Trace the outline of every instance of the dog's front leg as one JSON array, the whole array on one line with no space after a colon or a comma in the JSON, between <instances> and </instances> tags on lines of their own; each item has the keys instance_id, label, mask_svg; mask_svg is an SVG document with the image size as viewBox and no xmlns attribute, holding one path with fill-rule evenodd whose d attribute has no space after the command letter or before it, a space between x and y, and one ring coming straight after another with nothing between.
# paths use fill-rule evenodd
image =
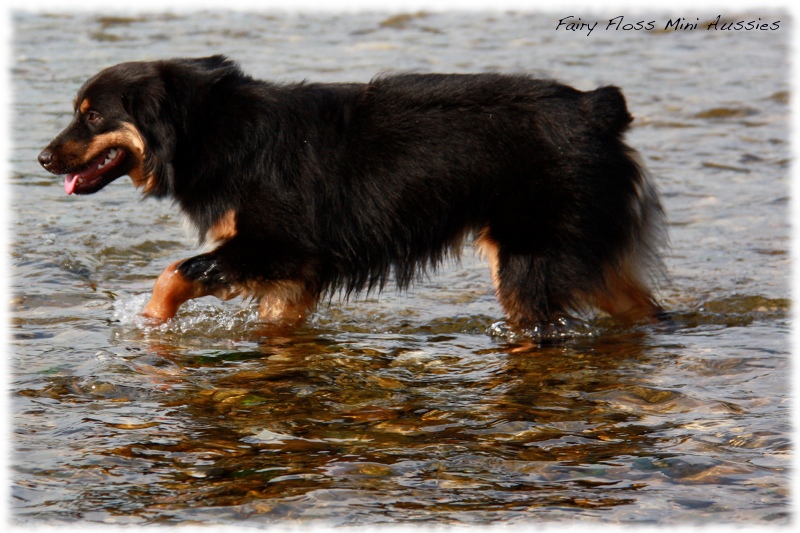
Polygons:
<instances>
[{"instance_id":1,"label":"dog's front leg","mask_svg":"<svg viewBox=\"0 0 800 533\"><path fill-rule=\"evenodd\" d=\"M224 300L230 299L235 296L220 267L219 258L212 254L204 254L184 260L175 262L167 267L161 274L156 281L151 299L142 312L143 316L160 321L165 321L174 316L181 305L191 299L212 295Z\"/></svg>"}]
</instances>

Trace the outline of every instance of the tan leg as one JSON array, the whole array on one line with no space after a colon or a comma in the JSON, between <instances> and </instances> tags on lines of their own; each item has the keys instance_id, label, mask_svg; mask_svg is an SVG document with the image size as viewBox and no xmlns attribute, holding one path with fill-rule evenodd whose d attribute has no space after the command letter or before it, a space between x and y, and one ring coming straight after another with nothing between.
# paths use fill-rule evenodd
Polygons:
<instances>
[{"instance_id":1,"label":"tan leg","mask_svg":"<svg viewBox=\"0 0 800 533\"><path fill-rule=\"evenodd\" d=\"M153 291L152 297L142 313L143 316L162 321L166 321L174 316L180 306L188 300L207 295L202 284L195 281L187 280L179 271L177 267L183 261L177 261L166 268L157 279Z\"/></svg>"},{"instance_id":2,"label":"tan leg","mask_svg":"<svg viewBox=\"0 0 800 533\"><path fill-rule=\"evenodd\" d=\"M262 319L276 325L291 327L298 325L305 319L308 313L316 305L316 296L305 288L305 284L297 281L279 281L254 284L244 287L213 290L201 282L188 279L177 269L183 261L177 261L166 268L157 279L151 299L142 312L143 316L160 321L165 321L175 316L180 306L188 300L205 296L213 295L223 300L227 300L241 293L243 296L260 298L259 314Z\"/></svg>"},{"instance_id":3,"label":"tan leg","mask_svg":"<svg viewBox=\"0 0 800 533\"><path fill-rule=\"evenodd\" d=\"M656 323L660 321L659 315L664 311L654 299L647 285L640 280L639 271L632 262L626 261L615 269L608 268L602 285L591 292L574 294L576 302L582 301L606 312L617 319L631 323L645 321ZM536 309L531 308L515 291L501 291L499 270L500 264L499 256L500 246L489 234L487 227L478 234L475 245L482 255L488 259L496 294L506 314L506 318L513 323L524 325L534 323L543 317L537 317ZM557 305L561 302L551 302Z\"/></svg>"},{"instance_id":4,"label":"tan leg","mask_svg":"<svg viewBox=\"0 0 800 533\"><path fill-rule=\"evenodd\" d=\"M259 317L265 321L283 326L294 327L303 322L312 308L316 305L316 297L308 291L303 283L295 281L271 282L264 287L265 292L262 294L259 305Z\"/></svg>"},{"instance_id":5,"label":"tan leg","mask_svg":"<svg viewBox=\"0 0 800 533\"><path fill-rule=\"evenodd\" d=\"M539 311L521 300L515 291L511 290L502 291L500 281L500 245L489 234L488 228L484 228L478 235L475 244L481 255L488 260L492 280L495 290L495 295L503 308L508 321L518 326L522 325L527 326L532 325L541 319Z\"/></svg>"},{"instance_id":6,"label":"tan leg","mask_svg":"<svg viewBox=\"0 0 800 533\"><path fill-rule=\"evenodd\" d=\"M488 228L484 228L479 234L474 244L482 256L488 260L489 264L492 281L496 290L498 289L499 275L498 273L499 269L499 247L496 241L488 235Z\"/></svg>"},{"instance_id":7,"label":"tan leg","mask_svg":"<svg viewBox=\"0 0 800 533\"><path fill-rule=\"evenodd\" d=\"M619 274L614 274L607 277L608 288L602 292L596 293L588 300L595 306L603 310L616 319L631 323L643 321L654 322L659 322L658 314L663 312L662 308L658 305L648 289L635 280L631 279Z\"/></svg>"},{"instance_id":8,"label":"tan leg","mask_svg":"<svg viewBox=\"0 0 800 533\"><path fill-rule=\"evenodd\" d=\"M495 289L495 295L503 308L506 316L506 319L513 323L517 323L520 316L524 316L526 313L514 296L514 293L504 294L500 289L500 281L499 270L500 266L499 253L499 245L489 234L488 228L483 228L474 243L479 252L484 258L488 260L492 282Z\"/></svg>"}]
</instances>

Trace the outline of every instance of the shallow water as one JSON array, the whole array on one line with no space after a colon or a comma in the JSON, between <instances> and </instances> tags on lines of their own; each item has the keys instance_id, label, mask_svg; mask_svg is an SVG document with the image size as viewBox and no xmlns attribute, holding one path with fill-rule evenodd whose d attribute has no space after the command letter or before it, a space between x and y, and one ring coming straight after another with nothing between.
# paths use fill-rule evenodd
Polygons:
<instances>
[{"instance_id":1,"label":"shallow water","mask_svg":"<svg viewBox=\"0 0 800 533\"><path fill-rule=\"evenodd\" d=\"M788 524L790 519L789 284L789 22L783 13L758 13L743 19L782 20L779 32L600 32L587 36L555 31L557 15L530 13L449 13L396 17L376 13L316 14L201 12L122 17L95 13L16 13L13 53L14 122L12 160L11 274L12 516L17 524L305 524L316 519L331 524L521 524L541 521L660 524ZM255 309L241 302L196 301L163 327L150 327L137 318L157 275L168 263L193 254L194 245L168 202L139 201L126 178L91 197L66 197L61 180L44 173L35 162L38 151L68 122L74 93L86 77L113 63L129 60L227 53L254 75L273 80L364 81L381 71L528 72L562 80L585 90L609 82L623 87L636 120L628 141L642 152L662 191L670 222L669 280L659 294L676 316L676 329L624 328L600 317L562 341L526 344L485 334L501 316L485 264L467 247L459 264L447 264L407 294L384 293L324 307L291 337L267 336L254 319Z\"/></svg>"}]
</instances>

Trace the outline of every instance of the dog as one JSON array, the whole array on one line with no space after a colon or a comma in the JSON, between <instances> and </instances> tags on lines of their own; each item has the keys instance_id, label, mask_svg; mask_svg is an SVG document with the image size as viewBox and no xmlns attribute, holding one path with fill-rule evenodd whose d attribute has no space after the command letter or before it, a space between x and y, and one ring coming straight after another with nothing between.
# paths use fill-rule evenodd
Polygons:
<instances>
[{"instance_id":1,"label":"dog","mask_svg":"<svg viewBox=\"0 0 800 533\"><path fill-rule=\"evenodd\" d=\"M185 301L209 295L225 300L238 296L259 299L259 314L266 322L294 327L327 295L380 291L393 279L401 290L457 253L469 237L488 260L496 295L511 327L531 328L592 307L628 322L658 321L663 312L650 287L664 267L660 256L665 240L665 215L655 186L636 153L622 139L632 119L621 91L612 85L584 92L556 82L518 74L383 74L366 83L273 83L254 79L225 56L122 63L99 72L78 90L72 121L37 157L48 172L63 176L66 194L93 194L125 174L145 196L173 199L210 251L170 264L159 276L143 315L160 323L173 317Z\"/></svg>"}]
</instances>

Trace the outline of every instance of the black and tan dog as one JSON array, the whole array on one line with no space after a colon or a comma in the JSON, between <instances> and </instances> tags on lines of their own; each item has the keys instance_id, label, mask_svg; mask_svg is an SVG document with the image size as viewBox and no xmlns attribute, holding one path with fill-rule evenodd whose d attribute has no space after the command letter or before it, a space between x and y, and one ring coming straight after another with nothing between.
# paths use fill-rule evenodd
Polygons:
<instances>
[{"instance_id":1,"label":"black and tan dog","mask_svg":"<svg viewBox=\"0 0 800 533\"><path fill-rule=\"evenodd\" d=\"M663 212L655 188L622 136L631 120L619 89L610 86L587 92L528 76L409 74L380 76L369 83L280 85L252 79L225 57L125 63L106 69L87 81L78 93L73 121L38 157L49 172L64 175L67 194L92 194L125 174L148 196L172 198L197 230L201 243L214 243L212 251L169 265L161 274L143 314L162 321L172 317L184 301L212 294L224 300L238 296L260 298L260 315L272 322L291 325L301 321L324 294L381 289L393 278L401 289L451 254L457 254L464 239L471 236L488 259L498 297L511 323L522 328L551 321L577 308L591 306L627 320L651 320L662 312L649 289L650 276L660 268L659 249L663 240Z\"/></svg>"}]
</instances>

